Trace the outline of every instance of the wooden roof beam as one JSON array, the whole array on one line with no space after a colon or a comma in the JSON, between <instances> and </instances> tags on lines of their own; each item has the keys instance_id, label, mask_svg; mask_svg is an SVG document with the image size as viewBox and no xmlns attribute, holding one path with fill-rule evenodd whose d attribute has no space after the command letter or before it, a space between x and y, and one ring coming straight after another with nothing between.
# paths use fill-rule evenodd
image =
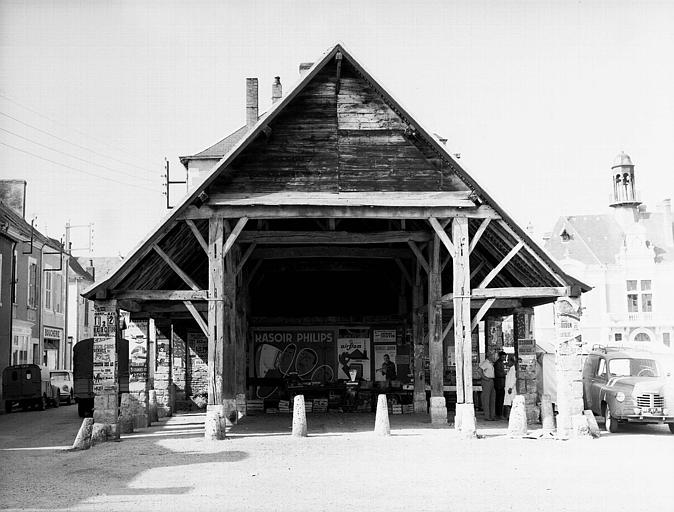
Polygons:
<instances>
[{"instance_id":1,"label":"wooden roof beam","mask_svg":"<svg viewBox=\"0 0 674 512\"><path fill-rule=\"evenodd\" d=\"M469 248L469 253L472 253L482 235L485 231L488 226L491 219L489 218L484 218L473 237L470 243Z\"/></svg>"},{"instance_id":2,"label":"wooden roof beam","mask_svg":"<svg viewBox=\"0 0 674 512\"><path fill-rule=\"evenodd\" d=\"M372 232L320 231L245 231L239 235L238 240L243 243L252 242L259 244L370 244L405 243L409 241L420 242L429 241L432 237L431 233L420 231L394 231Z\"/></svg>"},{"instance_id":3,"label":"wooden roof beam","mask_svg":"<svg viewBox=\"0 0 674 512\"><path fill-rule=\"evenodd\" d=\"M196 291L200 291L202 288L186 273L156 244L152 245L154 250L177 275L191 288Z\"/></svg>"},{"instance_id":4,"label":"wooden roof beam","mask_svg":"<svg viewBox=\"0 0 674 512\"><path fill-rule=\"evenodd\" d=\"M257 260L266 259L329 258L380 259L393 259L397 258L406 259L413 257L407 249L399 248L384 248L362 247L340 246L299 246L295 247L270 247L256 248L249 258Z\"/></svg>"},{"instance_id":5,"label":"wooden roof beam","mask_svg":"<svg viewBox=\"0 0 674 512\"><path fill-rule=\"evenodd\" d=\"M483 280L477 288L485 288L493 279L508 263L519 251L524 245L524 241L520 241L516 246L512 248L508 254L495 266Z\"/></svg>"},{"instance_id":6,"label":"wooden roof beam","mask_svg":"<svg viewBox=\"0 0 674 512\"><path fill-rule=\"evenodd\" d=\"M168 301L191 301L208 300L208 290L112 290L111 297L120 300L149 301L165 300Z\"/></svg>"},{"instance_id":7,"label":"wooden roof beam","mask_svg":"<svg viewBox=\"0 0 674 512\"><path fill-rule=\"evenodd\" d=\"M577 292L574 287L509 287L505 288L475 288L471 290L471 302L478 300L485 300L494 298L499 299L551 298L570 296ZM442 295L441 301L444 308L452 304L453 294Z\"/></svg>"},{"instance_id":8,"label":"wooden roof beam","mask_svg":"<svg viewBox=\"0 0 674 512\"><path fill-rule=\"evenodd\" d=\"M205 336L209 337L209 332L208 325L206 321L197 310L191 301L184 301L184 304L201 329Z\"/></svg>"}]
</instances>

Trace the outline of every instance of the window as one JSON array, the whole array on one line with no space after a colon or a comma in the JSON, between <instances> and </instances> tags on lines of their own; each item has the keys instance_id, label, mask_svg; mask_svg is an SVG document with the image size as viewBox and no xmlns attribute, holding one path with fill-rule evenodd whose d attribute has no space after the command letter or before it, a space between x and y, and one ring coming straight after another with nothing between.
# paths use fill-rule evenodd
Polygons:
<instances>
[{"instance_id":1,"label":"window","mask_svg":"<svg viewBox=\"0 0 674 512\"><path fill-rule=\"evenodd\" d=\"M27 306L33 309L37 307L37 264L34 259L30 258L29 260L28 277L28 283Z\"/></svg>"},{"instance_id":2,"label":"window","mask_svg":"<svg viewBox=\"0 0 674 512\"><path fill-rule=\"evenodd\" d=\"M614 339L616 342L620 342L622 341L623 337L622 333L615 333L614 335Z\"/></svg>"},{"instance_id":3,"label":"window","mask_svg":"<svg viewBox=\"0 0 674 512\"><path fill-rule=\"evenodd\" d=\"M61 305L62 297L62 277L60 273L59 273L54 276L53 282L54 280L54 290L53 294L54 310L55 312L60 313L62 312L62 303Z\"/></svg>"},{"instance_id":4,"label":"window","mask_svg":"<svg viewBox=\"0 0 674 512\"><path fill-rule=\"evenodd\" d=\"M597 376L600 377L605 378L607 374L606 364L606 360L604 359L600 359L597 371Z\"/></svg>"},{"instance_id":5,"label":"window","mask_svg":"<svg viewBox=\"0 0 674 512\"><path fill-rule=\"evenodd\" d=\"M612 377L631 376L638 376L657 377L658 375L657 366L654 360L648 359L632 359L622 358L620 359L614 359L610 361L609 368Z\"/></svg>"},{"instance_id":6,"label":"window","mask_svg":"<svg viewBox=\"0 0 674 512\"><path fill-rule=\"evenodd\" d=\"M52 273L47 271L45 274L45 301L44 305L45 309L50 310L52 309Z\"/></svg>"},{"instance_id":7,"label":"window","mask_svg":"<svg viewBox=\"0 0 674 512\"><path fill-rule=\"evenodd\" d=\"M666 332L662 334L662 342L665 346L670 347L671 345L671 334L667 332Z\"/></svg>"},{"instance_id":8,"label":"window","mask_svg":"<svg viewBox=\"0 0 674 512\"><path fill-rule=\"evenodd\" d=\"M11 360L13 365L19 364L23 364L28 363L28 335L14 335L12 343L12 355Z\"/></svg>"},{"instance_id":9,"label":"window","mask_svg":"<svg viewBox=\"0 0 674 512\"><path fill-rule=\"evenodd\" d=\"M645 333L641 332L643 333L638 333L634 338L635 341L638 342L650 342L651 340L649 335Z\"/></svg>"},{"instance_id":10,"label":"window","mask_svg":"<svg viewBox=\"0 0 674 512\"><path fill-rule=\"evenodd\" d=\"M649 313L653 311L652 283L651 280L643 280L639 281L635 280L627 280L626 283L628 312L631 313L644 312Z\"/></svg>"}]
</instances>

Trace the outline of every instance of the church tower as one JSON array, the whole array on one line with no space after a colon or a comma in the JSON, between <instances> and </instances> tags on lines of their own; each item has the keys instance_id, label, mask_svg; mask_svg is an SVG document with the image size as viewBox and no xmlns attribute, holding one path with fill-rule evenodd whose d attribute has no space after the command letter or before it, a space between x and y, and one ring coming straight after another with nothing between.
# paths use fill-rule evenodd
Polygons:
<instances>
[{"instance_id":1,"label":"church tower","mask_svg":"<svg viewBox=\"0 0 674 512\"><path fill-rule=\"evenodd\" d=\"M622 151L616 158L612 167L612 193L610 197L611 201L610 206L616 208L623 208L636 209L641 203L637 199L634 176L634 165L628 155Z\"/></svg>"}]
</instances>

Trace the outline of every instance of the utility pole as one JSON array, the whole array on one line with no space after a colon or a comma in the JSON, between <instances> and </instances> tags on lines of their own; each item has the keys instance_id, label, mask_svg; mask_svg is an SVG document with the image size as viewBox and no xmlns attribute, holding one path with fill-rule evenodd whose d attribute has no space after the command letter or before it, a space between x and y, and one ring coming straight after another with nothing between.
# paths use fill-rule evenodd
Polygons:
<instances>
[{"instance_id":1,"label":"utility pole","mask_svg":"<svg viewBox=\"0 0 674 512\"><path fill-rule=\"evenodd\" d=\"M185 181L170 181L169 165L169 161L165 158L165 174L161 176L165 179L165 190L162 194L166 196L166 208L171 209L174 207L170 205L170 185L177 184L186 184L186 190L187 188L187 175Z\"/></svg>"}]
</instances>

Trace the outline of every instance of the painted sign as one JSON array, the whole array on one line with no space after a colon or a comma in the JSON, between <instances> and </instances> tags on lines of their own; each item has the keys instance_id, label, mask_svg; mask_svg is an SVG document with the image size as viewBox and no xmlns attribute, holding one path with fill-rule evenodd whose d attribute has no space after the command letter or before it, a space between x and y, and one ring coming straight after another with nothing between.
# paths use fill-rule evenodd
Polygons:
<instances>
[{"instance_id":1,"label":"painted sign","mask_svg":"<svg viewBox=\"0 0 674 512\"><path fill-rule=\"evenodd\" d=\"M362 379L368 381L372 380L370 371L371 363L370 338L369 328L362 328L348 329L344 328L339 330L337 345L338 373L338 379L350 380L350 370L357 369L357 380Z\"/></svg>"},{"instance_id":2,"label":"painted sign","mask_svg":"<svg viewBox=\"0 0 674 512\"><path fill-rule=\"evenodd\" d=\"M373 332L373 342L376 344L380 343L395 344L396 340L397 333L395 329L386 329L388 330L375 329Z\"/></svg>"},{"instance_id":3,"label":"painted sign","mask_svg":"<svg viewBox=\"0 0 674 512\"><path fill-rule=\"evenodd\" d=\"M189 350L189 355L191 362L191 367L194 369L207 367L208 345L208 339L203 333L191 331L187 333L187 339Z\"/></svg>"},{"instance_id":4,"label":"painted sign","mask_svg":"<svg viewBox=\"0 0 674 512\"><path fill-rule=\"evenodd\" d=\"M57 328L44 327L43 330L43 337L46 338L52 339L61 340L62 336L62 330Z\"/></svg>"}]
</instances>

